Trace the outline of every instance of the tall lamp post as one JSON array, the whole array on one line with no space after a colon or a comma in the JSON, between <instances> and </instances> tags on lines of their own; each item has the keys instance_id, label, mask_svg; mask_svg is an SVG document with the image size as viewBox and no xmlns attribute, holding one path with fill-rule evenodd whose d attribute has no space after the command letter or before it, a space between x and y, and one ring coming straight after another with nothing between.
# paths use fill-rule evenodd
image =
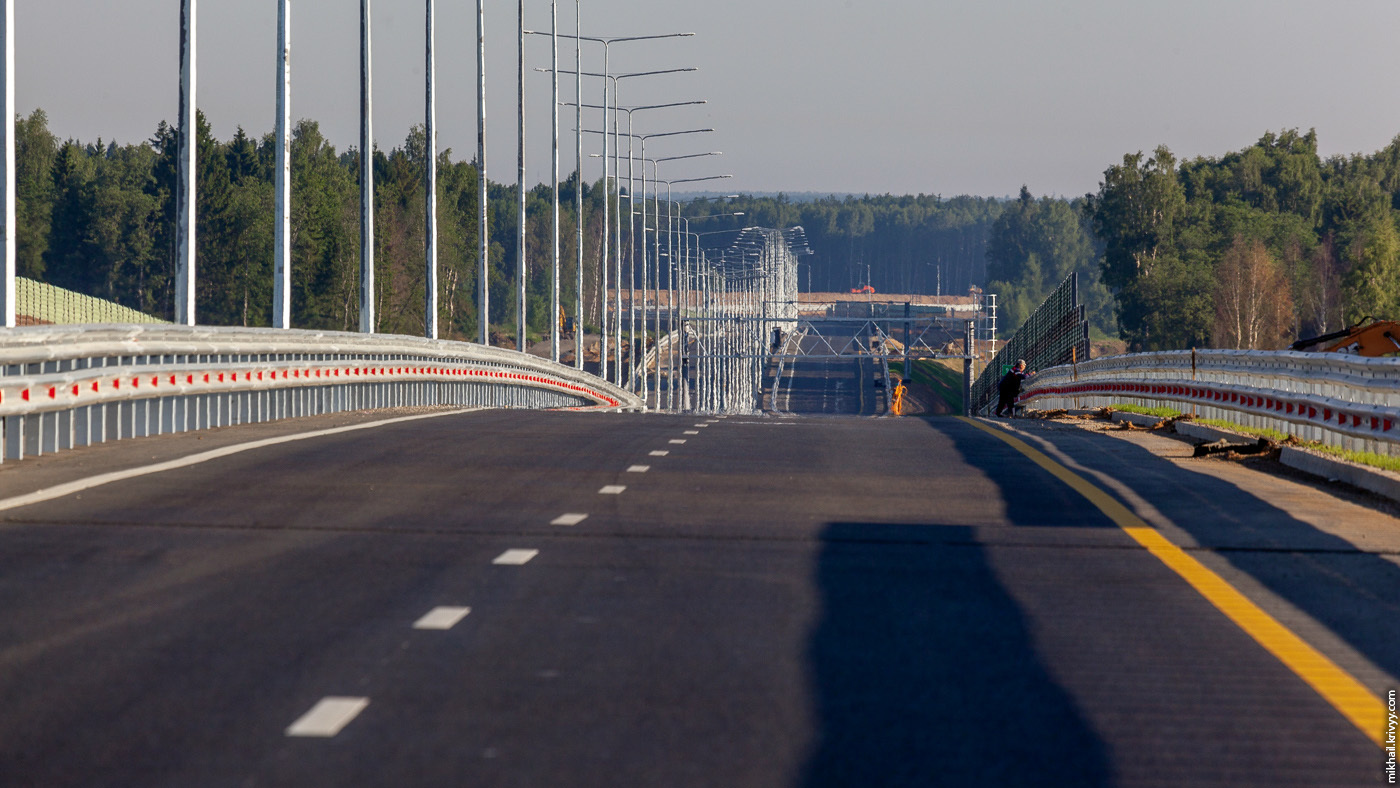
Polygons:
<instances>
[{"instance_id":1,"label":"tall lamp post","mask_svg":"<svg viewBox=\"0 0 1400 788\"><path fill-rule=\"evenodd\" d=\"M635 190L633 181L632 154L632 140L638 136L633 133L633 115L637 112L708 103L704 100L688 101L626 107L614 105L614 126L610 133L605 126L603 130L586 129L582 132L604 135L605 147L607 135L611 133L614 138L614 173L620 173L620 163L616 160L620 154L620 131L617 113L626 113L628 118L628 136L629 240L635 231L631 217L635 210ZM621 348L622 344L621 295L622 280L621 229L621 207L619 203L615 239L617 289L615 295L615 311L616 382L622 386L622 363ZM629 265L634 267L629 272L629 317L632 317L632 306L635 302L635 262L629 254ZM614 97L616 97L616 80L630 76L645 76L683 71L690 71L695 69L677 69L657 72L641 72L610 77L614 82ZM630 322L630 339L632 349L636 346L635 319ZM599 105L585 104L590 108L600 108Z\"/></svg>"},{"instance_id":2,"label":"tall lamp post","mask_svg":"<svg viewBox=\"0 0 1400 788\"><path fill-rule=\"evenodd\" d=\"M3 92L4 117L0 119L0 147L0 165L3 169L4 184L0 188L0 219L3 223L3 258L0 265L0 327L15 327L17 322L16 285L16 199L15 148L14 0L3 0L3 6L0 10L0 46L4 47L0 55L0 88Z\"/></svg>"},{"instance_id":3,"label":"tall lamp post","mask_svg":"<svg viewBox=\"0 0 1400 788\"><path fill-rule=\"evenodd\" d=\"M644 156L643 165L649 160L653 167L653 204L658 230L656 234L656 261L655 281L657 300L657 307L654 320L658 344L662 336L659 304L661 287L660 274L659 183L666 183L668 187L668 200L667 247L669 253L672 249L673 217L671 210L671 184L704 181L729 178L733 175L722 175L670 181L660 181L657 176L660 162L703 157L722 154L718 151L648 160ZM668 333L675 331L675 298L674 277L668 267L667 283L668 287ZM675 351L674 336L667 352L669 375L674 375ZM659 409L661 405L660 396L660 363L658 358L655 380ZM668 386L668 403L673 402L673 386ZM643 171L645 188L645 169ZM674 266L674 257L671 261Z\"/></svg>"},{"instance_id":4,"label":"tall lamp post","mask_svg":"<svg viewBox=\"0 0 1400 788\"><path fill-rule=\"evenodd\" d=\"M640 140L640 158L643 163L647 160L646 153L646 144L649 139L711 132L715 129L707 128L634 135ZM647 266L648 260L645 245L645 238L643 238L642 257L642 297L643 347L646 343L646 335L645 322L647 306ZM645 169L643 165L642 174L642 209L641 216L643 229L646 227L646 188ZM642 373L639 377L639 393L645 403L647 394L645 360ZM660 406L659 393L659 357L658 360L658 407ZM659 332L659 307L656 318L658 334ZM659 237L656 240L656 250L659 254ZM658 228L657 235L659 236L659 217L657 215Z\"/></svg>"},{"instance_id":5,"label":"tall lamp post","mask_svg":"<svg viewBox=\"0 0 1400 788\"><path fill-rule=\"evenodd\" d=\"M290 328L291 261L290 214L290 96L291 88L290 65L290 0L278 0L278 62L276 130L277 146L275 157L276 174L275 179L274 276L273 327Z\"/></svg>"},{"instance_id":6,"label":"tall lamp post","mask_svg":"<svg viewBox=\"0 0 1400 788\"><path fill-rule=\"evenodd\" d=\"M689 224L687 220L684 248L678 264L675 255L676 240L679 236L680 204L669 199L672 184L698 182L731 178L728 174L687 179L678 179L667 182L668 188L668 249L671 265L668 271L669 302L672 306L668 313L668 328L674 337L668 355L670 382L668 386L668 407L674 409L678 404L683 410L686 406L683 400L686 392L682 389L682 401L677 401L674 393L676 376L685 363L685 341L683 320L677 321L675 309L678 294L675 279L680 278L680 300L688 307L690 298L686 288L689 276L690 251L689 246ZM676 207L676 216L672 216L672 206ZM743 215L738 212L730 215Z\"/></svg>"},{"instance_id":7,"label":"tall lamp post","mask_svg":"<svg viewBox=\"0 0 1400 788\"><path fill-rule=\"evenodd\" d=\"M694 71L699 70L693 67L636 72L614 75L596 72L583 72L583 76L602 77L613 84L614 106L614 146L615 172L620 147L617 143L621 135L618 127L616 111L624 109L616 106L619 81L624 79ZM631 133L631 112L628 112L629 122L629 151L628 156L629 170L628 174L629 192L629 237L635 234L635 228L631 227L631 215L635 213L635 200L632 187L633 176L632 163L632 140L638 136ZM616 234L617 245L619 250L621 245L621 221L620 210ZM621 357L620 353L616 356L618 381L621 386ZM536 71L548 73L573 73L575 72L537 68ZM632 352L635 356L635 328L632 328ZM606 129L602 131L592 130L582 130L587 133L607 134ZM621 347L619 320L617 347ZM617 292L617 308L620 309L620 292ZM619 284L621 264L619 258L618 267ZM654 105L653 108L672 105ZM633 311L629 301L629 314ZM704 103L702 102L681 102L685 103Z\"/></svg>"},{"instance_id":8,"label":"tall lamp post","mask_svg":"<svg viewBox=\"0 0 1400 788\"><path fill-rule=\"evenodd\" d=\"M522 54L521 61L522 84L521 91L523 107L523 37L527 34L544 35L576 39L576 64L574 73L576 77L576 131L582 128L581 109L586 107L603 109L603 128L607 130L608 80L612 80L614 105L617 100L617 81L610 73L610 46L614 43L652 40L693 36L695 33L681 33L619 37L597 37L580 35L578 24L578 12L576 0L576 32L574 36L561 35L554 31L550 33L523 29L523 0L519 0L522 4L521 21ZM610 196L608 189L608 164L607 160L608 140L604 135L602 157L603 163L604 210L602 224L605 229L602 248L601 273L601 294L605 301L607 296L607 273L608 257L607 234L609 225ZM600 75L582 71L580 46L583 40L602 44L604 51L604 68ZM582 103L582 78L586 75L604 76L603 105L587 105ZM582 322L582 250L583 244L581 187L578 193L578 269L579 309L577 321L581 328ZM607 328L606 324L607 306L605 302L600 309L601 322L600 351L600 372L602 377L607 378ZM620 217L617 223L615 256L619 257L618 266L618 281L620 286ZM578 178L582 183L582 137L578 136ZM620 320L617 337L618 348L617 367L620 378ZM620 76L641 76L653 73L670 73L669 69L664 72L647 72ZM620 315L620 291L617 296L617 308ZM521 122L522 150L523 146L523 116ZM615 151L614 164L618 163ZM522 288L521 295L522 304L524 296ZM614 166L614 179L617 172ZM677 69L677 71L694 69Z\"/></svg>"},{"instance_id":9,"label":"tall lamp post","mask_svg":"<svg viewBox=\"0 0 1400 788\"><path fill-rule=\"evenodd\" d=\"M181 77L179 100L179 134L177 208L177 261L175 323L191 326L195 325L196 235L197 197L195 172L198 136L196 102L197 66L196 46L197 42L197 0L182 0L180 37ZM11 112L3 121L12 125L14 116Z\"/></svg>"}]
</instances>

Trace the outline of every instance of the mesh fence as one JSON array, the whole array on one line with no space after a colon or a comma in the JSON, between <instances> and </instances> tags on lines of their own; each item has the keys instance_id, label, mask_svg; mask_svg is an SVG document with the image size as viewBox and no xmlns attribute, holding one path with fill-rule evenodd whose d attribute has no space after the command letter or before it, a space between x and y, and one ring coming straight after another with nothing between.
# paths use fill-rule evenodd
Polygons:
<instances>
[{"instance_id":1,"label":"mesh fence","mask_svg":"<svg viewBox=\"0 0 1400 788\"><path fill-rule=\"evenodd\" d=\"M997 396L1000 379L1017 359L1024 359L1029 370L1038 370L1088 359L1089 349L1088 327L1084 306L1078 303L1077 274L1071 274L1057 288L1029 317L1020 329L1005 344L979 376L972 387L971 412L976 415L988 407Z\"/></svg>"},{"instance_id":2,"label":"mesh fence","mask_svg":"<svg viewBox=\"0 0 1400 788\"><path fill-rule=\"evenodd\" d=\"M108 300L97 298L23 277L16 277L16 305L17 321L18 325L118 323L163 323L167 322Z\"/></svg>"}]
</instances>

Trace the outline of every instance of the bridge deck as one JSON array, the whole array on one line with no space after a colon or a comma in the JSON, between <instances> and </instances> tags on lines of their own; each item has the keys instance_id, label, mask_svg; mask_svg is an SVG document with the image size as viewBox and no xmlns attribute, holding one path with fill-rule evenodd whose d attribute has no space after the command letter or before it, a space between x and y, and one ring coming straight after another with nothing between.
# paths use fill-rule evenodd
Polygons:
<instances>
[{"instance_id":1,"label":"bridge deck","mask_svg":"<svg viewBox=\"0 0 1400 788\"><path fill-rule=\"evenodd\" d=\"M0 771L11 784L658 785L1359 785L1379 781L1384 752L1323 697L1080 494L996 436L960 419L730 418L486 411L430 418L273 445L1 511L0 581L5 637L0 655ZM1171 446L1027 424L1025 438L1119 501L1381 697L1400 674L1400 642L1391 590L1400 586L1396 519L1297 482L1220 463L1172 459ZM307 423L288 422L103 446L0 469L4 496L260 437L293 434Z\"/></svg>"}]
</instances>

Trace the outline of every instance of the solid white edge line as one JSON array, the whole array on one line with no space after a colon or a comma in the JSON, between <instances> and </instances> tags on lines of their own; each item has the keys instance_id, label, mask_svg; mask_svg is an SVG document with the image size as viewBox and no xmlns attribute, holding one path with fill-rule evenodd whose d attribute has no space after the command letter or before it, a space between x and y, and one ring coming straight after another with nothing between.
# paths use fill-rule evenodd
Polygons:
<instances>
[{"instance_id":1,"label":"solid white edge line","mask_svg":"<svg viewBox=\"0 0 1400 788\"><path fill-rule=\"evenodd\" d=\"M450 630L471 612L471 607L438 606L417 620L413 625L413 629L426 630Z\"/></svg>"},{"instance_id":2,"label":"solid white edge line","mask_svg":"<svg viewBox=\"0 0 1400 788\"><path fill-rule=\"evenodd\" d=\"M468 408L439 413L421 414L259 440L220 448L150 465L103 474L0 500L0 512L6 510L48 501L97 487L125 480L190 466L269 446L417 420L474 412L485 408Z\"/></svg>"},{"instance_id":3,"label":"solid white edge line","mask_svg":"<svg viewBox=\"0 0 1400 788\"><path fill-rule=\"evenodd\" d=\"M286 729L285 734L290 737L332 737L336 735L368 706L369 699L362 697L341 697L331 696L323 699Z\"/></svg>"},{"instance_id":4,"label":"solid white edge line","mask_svg":"<svg viewBox=\"0 0 1400 788\"><path fill-rule=\"evenodd\" d=\"M550 524L560 526L573 526L579 524L589 516L585 513L566 513L554 519Z\"/></svg>"}]
</instances>

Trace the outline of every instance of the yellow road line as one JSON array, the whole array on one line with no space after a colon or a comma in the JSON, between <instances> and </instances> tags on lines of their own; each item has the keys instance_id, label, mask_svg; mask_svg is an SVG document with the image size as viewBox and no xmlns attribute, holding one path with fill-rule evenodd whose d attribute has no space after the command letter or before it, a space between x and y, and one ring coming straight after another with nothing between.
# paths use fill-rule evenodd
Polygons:
<instances>
[{"instance_id":1,"label":"yellow road line","mask_svg":"<svg viewBox=\"0 0 1400 788\"><path fill-rule=\"evenodd\" d=\"M1193 587L1207 600L1311 687L1378 746L1384 746L1383 733L1387 723L1387 710L1382 701L1346 671L1275 619L1225 580L1174 544L1121 503L1090 482L1014 436L971 419L960 417L964 421L1000 439L1082 495L1136 541Z\"/></svg>"}]
</instances>

